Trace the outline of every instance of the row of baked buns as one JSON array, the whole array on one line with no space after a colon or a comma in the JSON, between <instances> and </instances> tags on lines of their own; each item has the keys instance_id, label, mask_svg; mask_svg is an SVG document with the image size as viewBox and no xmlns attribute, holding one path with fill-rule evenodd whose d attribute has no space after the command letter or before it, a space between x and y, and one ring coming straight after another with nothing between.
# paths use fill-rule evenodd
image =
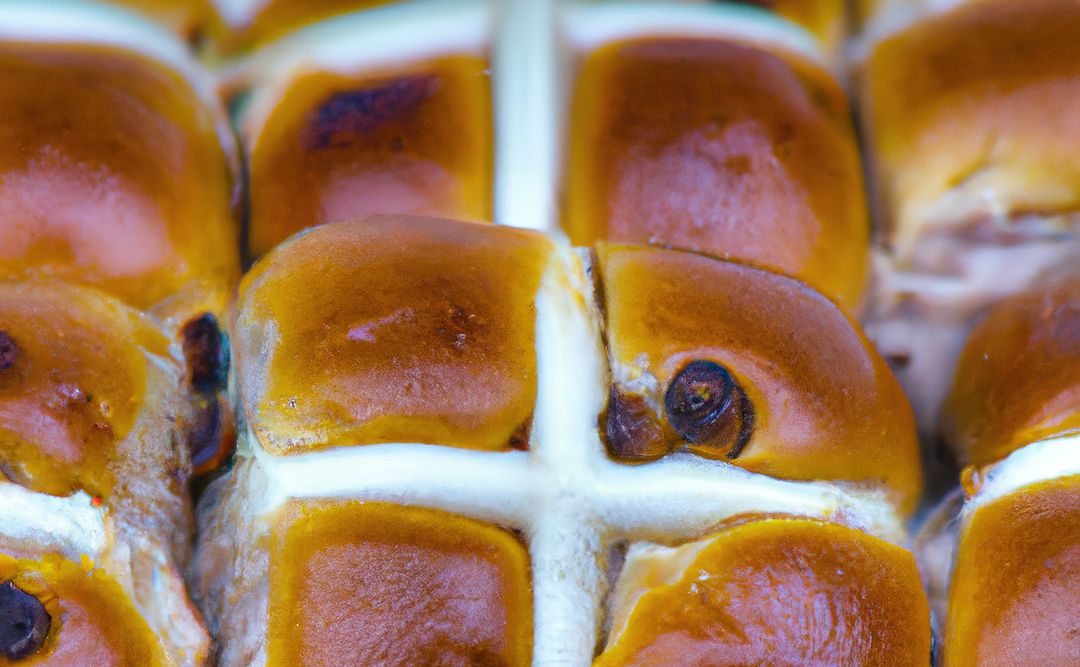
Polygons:
<instances>
[{"instance_id":1,"label":"row of baked buns","mask_svg":"<svg viewBox=\"0 0 1080 667\"><path fill-rule=\"evenodd\" d=\"M758 8L666 3L400 3L307 26L232 62L223 74L250 174L247 250L258 259L241 284L233 337L241 427L234 466L200 499L199 542L192 583L223 665L273 664L802 664L925 665L932 651L930 610L905 527L920 498L921 476L914 418L894 377L852 319L866 306L870 232L859 153L849 108L830 55L811 35Z\"/></svg>"},{"instance_id":2,"label":"row of baked buns","mask_svg":"<svg viewBox=\"0 0 1080 667\"><path fill-rule=\"evenodd\" d=\"M240 266L235 206L239 199L234 138L211 76L171 35L120 10L77 3L0 2L0 315L0 663L25 665L201 665L211 657L211 640L184 585L193 550L194 517L189 484L194 466L216 467L232 440L233 407L227 390L228 348L225 332Z\"/></svg>"},{"instance_id":3,"label":"row of baked buns","mask_svg":"<svg viewBox=\"0 0 1080 667\"><path fill-rule=\"evenodd\" d=\"M934 651L946 665L1073 664L1080 658L1077 403L1080 294L1075 280L1074 77L1080 10L1068 0L876 1L847 18L841 0L709 3L416 0L409 2L0 2L0 513L0 663L72 665L768 664L925 665ZM913 556L909 531L924 493L917 429L930 449L942 438L964 469L962 486L930 514ZM851 73L880 228L873 235L844 72ZM193 475L203 474L197 513L191 510ZM239 284L241 249L254 264ZM862 33L845 47L845 25Z\"/></svg>"}]
</instances>

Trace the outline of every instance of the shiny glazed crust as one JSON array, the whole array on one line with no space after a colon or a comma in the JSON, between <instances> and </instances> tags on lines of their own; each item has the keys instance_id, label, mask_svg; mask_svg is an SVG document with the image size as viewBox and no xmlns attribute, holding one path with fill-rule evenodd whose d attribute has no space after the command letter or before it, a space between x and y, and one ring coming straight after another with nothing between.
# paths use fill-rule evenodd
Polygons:
<instances>
[{"instance_id":1,"label":"shiny glazed crust","mask_svg":"<svg viewBox=\"0 0 1080 667\"><path fill-rule=\"evenodd\" d=\"M315 228L287 243L263 259L243 280L235 347L244 411L262 447L273 454L293 454L330 447L388 442L419 442L489 450L526 447L536 390L535 297L553 246L544 237L519 230L439 219L382 217Z\"/></svg>"},{"instance_id":2,"label":"shiny glazed crust","mask_svg":"<svg viewBox=\"0 0 1080 667\"><path fill-rule=\"evenodd\" d=\"M313 227L264 257L243 282L236 342L237 369L248 422L233 470L214 483L200 502L200 540L192 584L213 633L222 638L216 657L223 666L288 662L308 631L282 619L315 607L340 611L343 633L318 648L337 652L368 638L348 604L316 604L307 594L332 595L319 576L335 581L362 576L346 554L380 548L380 531L349 533L363 502L384 503L402 526L410 514L435 509L522 534L531 562L534 660L581 664L593 658L600 636L605 583L618 572L620 544L648 540L668 545L698 538L732 516L786 514L848 526L876 544L903 542L897 503L906 511L919 482L910 414L897 407L898 391L840 307L791 278L688 252L606 245L593 257L533 232L437 219L385 216ZM611 460L601 440L599 419L611 390L602 325L616 360L631 346L659 346L658 359L723 350L736 329L722 329L728 308L750 312L734 323L766 347L811 338L780 356L794 365L767 373L752 356L718 356L741 381L751 376L770 392L788 391L790 402L812 416L819 397L800 394L792 376L822 374L821 386L848 382L846 403L867 400L863 426L844 424L837 430L797 415L806 430L826 433L802 450L783 450L779 436L746 449L758 468L681 451L640 466ZM501 377L500 365L512 352L515 368L531 367L532 378L517 378L521 413L483 412L453 440L442 429L479 404L469 396ZM440 642L438 629L395 624L402 656ZM463 300L480 327L475 331L450 329L441 316L429 321L424 314ZM850 452L870 444L883 464L869 477L851 478ZM646 333L627 320L644 311L618 305L623 289L646 297ZM529 416L528 451L506 451L507 437L522 415ZM422 369L440 367L444 378L467 377L460 385L414 380L412 360ZM702 332L717 336L706 351L686 346L685 336ZM483 333L496 325L512 330L499 336L510 348L489 345ZM891 435L891 451L870 436L883 428ZM399 391L401 386L440 389L430 396ZM311 507L311 520L291 518L294 506ZM429 544L423 534L408 535L409 550ZM765 426L778 419L771 405L761 408ZM787 316L768 320L757 301ZM763 390L745 383L752 400L760 402ZM792 332L793 323L812 319L815 326ZM751 348L750 342L736 336L727 345ZM929 622L904 630L919 633Z\"/></svg>"},{"instance_id":3,"label":"shiny glazed crust","mask_svg":"<svg viewBox=\"0 0 1080 667\"><path fill-rule=\"evenodd\" d=\"M630 554L617 587L614 631L596 667L670 664L711 666L761 664L804 665L808 664L925 665L930 651L929 611L912 553L850 528L800 519L766 519L748 521L702 540L675 548L646 548Z\"/></svg>"},{"instance_id":4,"label":"shiny glazed crust","mask_svg":"<svg viewBox=\"0 0 1080 667\"><path fill-rule=\"evenodd\" d=\"M691 253L606 244L597 251L605 302L610 359L616 392L644 396L653 429L641 428L641 437L657 428L665 440L674 437L661 405L671 378L693 359L711 360L727 368L750 398L755 413L753 434L740 454L730 462L755 472L793 480L843 480L883 487L900 506L912 510L922 487L912 414L890 370L842 310L803 283L754 268L716 260ZM860 409L852 410L853 398L859 399Z\"/></svg>"},{"instance_id":5,"label":"shiny glazed crust","mask_svg":"<svg viewBox=\"0 0 1080 667\"><path fill-rule=\"evenodd\" d=\"M1080 475L1033 484L977 508L966 517L958 543L949 596L949 610L945 625L944 667L1016 665L1025 663L1064 667L1080 660L1080 605L1080 550L1076 542L1080 513Z\"/></svg>"},{"instance_id":6,"label":"shiny glazed crust","mask_svg":"<svg viewBox=\"0 0 1080 667\"><path fill-rule=\"evenodd\" d=\"M528 557L523 545L505 530L437 510L353 501L293 501L278 511L270 554L269 643L267 665L328 664L494 664L526 666L532 662L532 604Z\"/></svg>"},{"instance_id":7,"label":"shiny glazed crust","mask_svg":"<svg viewBox=\"0 0 1080 667\"><path fill-rule=\"evenodd\" d=\"M4 482L0 484L0 501L9 517L0 540L2 553L35 562L12 565L30 577L62 576L54 592L61 611L74 604L73 639L67 639L61 615L53 648L63 652L87 642L86 649L158 656L145 664L200 664L208 652L208 640L185 594L181 576L190 556L192 520L187 486L190 470L186 433L195 414L184 390L184 368L166 334L151 319L100 292L55 281L0 284L0 308L4 314L5 359L0 374L0 440L3 444ZM110 629L92 629L98 621L77 610L94 601L93 615L115 607L116 621L147 629L121 639ZM34 526L42 517L23 505L67 504L75 519L54 514L45 526ZM100 583L71 583L74 569ZM29 540L18 536L36 530L42 533ZM93 639L99 631L113 638ZM69 583L76 598L66 598ZM78 529L64 527L70 519Z\"/></svg>"},{"instance_id":8,"label":"shiny glazed crust","mask_svg":"<svg viewBox=\"0 0 1080 667\"><path fill-rule=\"evenodd\" d=\"M861 167L848 107L842 90L823 67L791 52L727 40L653 37L608 44L584 56L576 85L569 134L566 211L563 222L574 243L587 246L597 240L672 246L745 261L798 277L852 308L859 307L865 287L869 230Z\"/></svg>"},{"instance_id":9,"label":"shiny glazed crust","mask_svg":"<svg viewBox=\"0 0 1080 667\"><path fill-rule=\"evenodd\" d=\"M1080 28L1080 7L1069 0L1040 0L1019 3L1005 0L968 3L923 18L873 44L858 73L869 150L890 242L903 266L928 265L941 272L949 267L934 267L936 256L919 250L924 240L944 235L967 235L1000 244L1016 238L1046 236L1077 227L1075 213L1080 203L1080 175L1075 159L1080 114L1079 61L1075 52L1075 36Z\"/></svg>"},{"instance_id":10,"label":"shiny glazed crust","mask_svg":"<svg viewBox=\"0 0 1080 667\"><path fill-rule=\"evenodd\" d=\"M281 94L281 98L259 129L250 128L244 139L250 159L252 193L248 251L258 257L299 230L322 223L352 219L375 213L399 213L444 216L468 220L487 220L491 218L492 154L491 103L486 59L478 55L456 54L410 63L364 69L349 74L311 69L296 73Z\"/></svg>"},{"instance_id":11,"label":"shiny glazed crust","mask_svg":"<svg viewBox=\"0 0 1080 667\"><path fill-rule=\"evenodd\" d=\"M42 652L11 664L30 667L65 667L71 665L93 665L97 667L124 667L137 664L149 667L164 667L170 664L159 643L159 639L132 605L125 591L105 571L86 562L80 564L49 554L39 560L17 559L0 553L0 579L12 581L23 590L43 601L52 621Z\"/></svg>"},{"instance_id":12,"label":"shiny glazed crust","mask_svg":"<svg viewBox=\"0 0 1080 667\"><path fill-rule=\"evenodd\" d=\"M181 321L203 310L222 314L238 273L237 228L230 209L233 192L230 161L220 139L217 113L206 105L186 78L157 61L126 49L103 45L7 41L0 45L0 96L7 101L0 110L0 216L6 221L0 230L0 276L8 278L45 275L102 288L138 308Z\"/></svg>"},{"instance_id":13,"label":"shiny glazed crust","mask_svg":"<svg viewBox=\"0 0 1080 667\"><path fill-rule=\"evenodd\" d=\"M949 397L945 405L943 419L946 438L963 465L984 465L1000 459L1027 444L1080 429L1080 281L1074 278L1001 301L974 328L960 356Z\"/></svg>"}]
</instances>

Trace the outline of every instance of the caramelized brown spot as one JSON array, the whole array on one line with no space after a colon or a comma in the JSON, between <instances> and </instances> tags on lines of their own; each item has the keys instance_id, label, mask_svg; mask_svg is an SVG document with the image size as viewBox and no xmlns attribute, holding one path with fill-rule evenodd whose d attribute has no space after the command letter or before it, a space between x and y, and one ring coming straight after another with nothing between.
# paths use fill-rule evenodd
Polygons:
<instances>
[{"instance_id":1,"label":"caramelized brown spot","mask_svg":"<svg viewBox=\"0 0 1080 667\"><path fill-rule=\"evenodd\" d=\"M667 454L670 450L655 419L654 413L642 396L635 394L625 394L613 388L610 396L607 413L602 417L606 445L610 454L617 459L646 461L655 459Z\"/></svg>"},{"instance_id":2,"label":"caramelized brown spot","mask_svg":"<svg viewBox=\"0 0 1080 667\"><path fill-rule=\"evenodd\" d=\"M434 75L426 74L399 78L373 87L336 93L330 97L311 113L308 127L303 136L303 144L306 150L317 150L352 146L359 140L369 138L372 133L381 126L415 110L439 90L439 78ZM403 140L398 136L391 140L393 150L403 150Z\"/></svg>"},{"instance_id":3,"label":"caramelized brown spot","mask_svg":"<svg viewBox=\"0 0 1080 667\"><path fill-rule=\"evenodd\" d=\"M514 450L525 451L529 450L529 444L531 432L532 418L531 414L528 419L521 424L511 435L509 441L509 447Z\"/></svg>"},{"instance_id":4,"label":"caramelized brown spot","mask_svg":"<svg viewBox=\"0 0 1080 667\"><path fill-rule=\"evenodd\" d=\"M449 346L458 352L464 352L471 339L480 333L484 323L479 315L457 305L449 305L446 309L445 323L437 327L437 332Z\"/></svg>"},{"instance_id":5,"label":"caramelized brown spot","mask_svg":"<svg viewBox=\"0 0 1080 667\"><path fill-rule=\"evenodd\" d=\"M188 367L190 385L198 392L209 393L222 390L226 387L229 361L229 351L227 338L222 331L214 315L206 313L186 323L182 331L183 351Z\"/></svg>"},{"instance_id":6,"label":"caramelized brown spot","mask_svg":"<svg viewBox=\"0 0 1080 667\"><path fill-rule=\"evenodd\" d=\"M251 189L248 241L252 256L262 255L299 230L319 224L383 213L438 215L456 219L482 221L491 219L493 162L490 82L486 57L469 54L450 55L394 67L343 72L311 71L282 83L287 89L255 136L244 136L251 151L249 158Z\"/></svg>"},{"instance_id":7,"label":"caramelized brown spot","mask_svg":"<svg viewBox=\"0 0 1080 667\"><path fill-rule=\"evenodd\" d=\"M753 408L745 393L723 366L707 360L695 360L686 365L673 379L669 385L664 398L665 412L672 427L684 440L694 445L721 449L730 460L737 457L749 439L754 425Z\"/></svg>"},{"instance_id":8,"label":"caramelized brown spot","mask_svg":"<svg viewBox=\"0 0 1080 667\"><path fill-rule=\"evenodd\" d=\"M18 347L15 342L6 332L0 331L0 370L5 370L13 366L18 353Z\"/></svg>"},{"instance_id":9,"label":"caramelized brown spot","mask_svg":"<svg viewBox=\"0 0 1080 667\"><path fill-rule=\"evenodd\" d=\"M51 619L41 601L17 587L10 580L0 585L0 651L10 660L20 660L37 652L42 646L50 628Z\"/></svg>"}]
</instances>

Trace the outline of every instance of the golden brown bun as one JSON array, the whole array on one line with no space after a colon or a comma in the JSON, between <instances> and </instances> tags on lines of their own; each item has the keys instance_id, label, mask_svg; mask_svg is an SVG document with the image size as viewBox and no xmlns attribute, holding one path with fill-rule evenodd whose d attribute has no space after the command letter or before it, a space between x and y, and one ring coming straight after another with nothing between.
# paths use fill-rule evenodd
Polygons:
<instances>
[{"instance_id":1,"label":"golden brown bun","mask_svg":"<svg viewBox=\"0 0 1080 667\"><path fill-rule=\"evenodd\" d=\"M419 442L493 451L525 446L536 393L535 295L553 247L543 236L521 230L440 219L379 216L357 221L324 225L296 237L262 259L243 280L235 347L244 408L251 428L267 452L289 454L330 447L388 442Z\"/></svg>"},{"instance_id":2,"label":"golden brown bun","mask_svg":"<svg viewBox=\"0 0 1080 667\"><path fill-rule=\"evenodd\" d=\"M149 400L160 400L160 387L147 387L151 355L169 363L168 339L145 319L111 301L103 300L95 293L58 284L24 284L0 283L0 434L0 455L5 478L33 490L61 497L82 489L91 495L111 498L117 461L117 447L131 432Z\"/></svg>"},{"instance_id":3,"label":"golden brown bun","mask_svg":"<svg viewBox=\"0 0 1080 667\"><path fill-rule=\"evenodd\" d=\"M457 55L349 76L323 72L305 73L292 82L256 136L246 136L251 167L251 218L248 250L257 257L296 232L314 225L383 213L431 215L487 221L491 217L492 155L491 103L486 61L478 56Z\"/></svg>"},{"instance_id":4,"label":"golden brown bun","mask_svg":"<svg viewBox=\"0 0 1080 667\"><path fill-rule=\"evenodd\" d=\"M566 228L574 243L587 246L596 240L667 245L749 262L800 278L849 307L858 307L865 288L869 227L859 155L844 93L826 70L804 58L729 41L668 38L624 42L606 46L587 56L578 79L570 132Z\"/></svg>"},{"instance_id":5,"label":"golden brown bun","mask_svg":"<svg viewBox=\"0 0 1080 667\"><path fill-rule=\"evenodd\" d=\"M913 556L904 549L847 527L807 520L769 519L742 524L683 548L687 557L682 563L674 563L679 550L654 557L651 562L634 563L636 581L630 584L639 593L617 634L595 664L604 667L631 665L735 666L756 664L905 665L926 666L930 651L929 609Z\"/></svg>"},{"instance_id":6,"label":"golden brown bun","mask_svg":"<svg viewBox=\"0 0 1080 667\"><path fill-rule=\"evenodd\" d=\"M57 281L0 282L0 453L4 504L18 497L13 485L44 495L25 499L27 506L45 506L56 496L102 520L101 535L66 532L86 559L79 565L59 560L9 566L36 572L47 582L56 576L62 610L58 652L87 650L93 655L128 655L134 663L118 658L116 664L160 664L144 657L165 652L192 665L206 657L208 640L184 592L180 573L190 557L192 522L188 484L191 469L188 440L196 412L185 387L184 369L166 332L150 318L98 291ZM54 531L51 524L39 540L14 540L6 530L0 538L0 550L7 555L36 560L53 551L38 544ZM7 524L22 528L13 534L33 533L35 517L13 512ZM152 626L152 647L140 623ZM137 623L128 607L134 604L143 620ZM93 605L89 621L80 605ZM111 577L122 584L123 590L105 582ZM66 517L56 519L64 527Z\"/></svg>"},{"instance_id":7,"label":"golden brown bun","mask_svg":"<svg viewBox=\"0 0 1080 667\"><path fill-rule=\"evenodd\" d=\"M1077 546L1077 528L1080 524L1080 477L1069 477L1032 485L976 509L964 527L956 554L944 640L944 667L1036 665L1051 667L1064 667L1077 664L1080 653L1080 550Z\"/></svg>"},{"instance_id":8,"label":"golden brown bun","mask_svg":"<svg viewBox=\"0 0 1080 667\"><path fill-rule=\"evenodd\" d=\"M912 412L889 369L843 310L801 282L753 268L685 252L602 244L599 257L607 318L607 333L616 393L632 401L635 396L644 399L637 424L617 443L607 443L617 453L656 449L655 455L687 446L697 454L724 459L752 471L793 480L843 480L884 487L904 509L912 510L922 485ZM672 427L665 402L672 380L695 359L723 365L740 387L752 408L750 436L740 451L689 444Z\"/></svg>"},{"instance_id":9,"label":"golden brown bun","mask_svg":"<svg viewBox=\"0 0 1080 667\"><path fill-rule=\"evenodd\" d=\"M1051 287L1012 297L997 304L973 330L960 357L950 394L943 412L944 433L962 465L983 465L993 462L1030 443L1080 428L1080 279L1071 279Z\"/></svg>"},{"instance_id":10,"label":"golden brown bun","mask_svg":"<svg viewBox=\"0 0 1080 667\"><path fill-rule=\"evenodd\" d=\"M21 590L40 600L51 619L48 632L40 649L28 657L10 662L1 657L2 663L31 667L68 667L74 665L92 665L96 667L124 667L132 665L163 666L169 664L161 650L156 636L131 604L122 588L105 572L86 563L78 564L53 555L44 556L40 560L18 559L0 553L0 577L5 582L10 581Z\"/></svg>"},{"instance_id":11,"label":"golden brown bun","mask_svg":"<svg viewBox=\"0 0 1080 667\"><path fill-rule=\"evenodd\" d=\"M532 606L528 556L523 545L506 531L477 521L435 510L357 501L294 501L280 512L270 554L270 588L268 665L327 664L471 664L530 665L532 637Z\"/></svg>"},{"instance_id":12,"label":"golden brown bun","mask_svg":"<svg viewBox=\"0 0 1080 667\"><path fill-rule=\"evenodd\" d=\"M943 234L965 235L1002 244L1027 234L1052 234L1075 222L1059 217L1075 213L1080 205L1080 166L1075 157L1080 148L1080 63L1075 38L1080 30L1080 6L1071 0L995 0L971 3L919 21L875 45L859 75L868 145L877 177L881 211L887 223L889 238L903 263L933 262L933 257L917 257L917 245L923 239Z\"/></svg>"},{"instance_id":13,"label":"golden brown bun","mask_svg":"<svg viewBox=\"0 0 1080 667\"><path fill-rule=\"evenodd\" d=\"M165 301L182 302L183 312L223 311L229 288L238 276L237 229L230 212L231 184L230 167L218 136L215 116L181 75L132 52L101 46L0 43L0 99L0 192L0 277L44 275L102 288L139 309L173 310Z\"/></svg>"}]
</instances>

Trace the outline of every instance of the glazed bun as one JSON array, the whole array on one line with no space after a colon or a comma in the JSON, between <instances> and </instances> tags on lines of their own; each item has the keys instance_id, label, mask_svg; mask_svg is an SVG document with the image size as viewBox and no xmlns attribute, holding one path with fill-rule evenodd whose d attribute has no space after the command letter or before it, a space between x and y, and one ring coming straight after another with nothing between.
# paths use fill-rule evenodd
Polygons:
<instances>
[{"instance_id":1,"label":"glazed bun","mask_svg":"<svg viewBox=\"0 0 1080 667\"><path fill-rule=\"evenodd\" d=\"M12 10L0 31L0 94L7 102L0 110L0 274L6 278L47 276L101 288L137 308L153 312L178 329L190 318L207 311L222 317L238 274L237 226L231 209L234 193L231 134L208 77L168 34L127 16L87 7L69 13L65 4L49 7L36 2L33 11Z\"/></svg>"},{"instance_id":2,"label":"glazed bun","mask_svg":"<svg viewBox=\"0 0 1080 667\"><path fill-rule=\"evenodd\" d=\"M872 19L863 40L855 76L883 239L883 252L877 265L874 303L866 328L887 359L892 360L917 412L924 435L933 437L958 354L971 324L992 302L1025 290L1072 263L1080 250L1076 148L1080 61L1073 46L1080 26L1080 8L1068 0L984 0L973 2L890 4Z\"/></svg>"},{"instance_id":3,"label":"glazed bun","mask_svg":"<svg viewBox=\"0 0 1080 667\"><path fill-rule=\"evenodd\" d=\"M996 304L974 328L961 353L943 415L945 437L962 465L982 466L1001 459L1027 444L1080 429L1080 281L1074 278L1005 299Z\"/></svg>"},{"instance_id":4,"label":"glazed bun","mask_svg":"<svg viewBox=\"0 0 1080 667\"><path fill-rule=\"evenodd\" d=\"M882 206L891 243L902 265L932 267L940 258L925 241L951 236L1006 243L1013 239L1038 239L1061 231L1080 199L1072 138L1080 94L1074 82L1080 63L1072 48L1080 10L1069 0L1039 0L1027 3L996 0L970 3L925 18L875 44L861 71L869 145L874 155Z\"/></svg>"},{"instance_id":5,"label":"glazed bun","mask_svg":"<svg viewBox=\"0 0 1080 667\"><path fill-rule=\"evenodd\" d=\"M861 164L845 95L826 67L789 34L765 20L719 14L712 32L687 28L687 36L650 36L642 23L642 35L613 36L582 54L573 97L569 133L564 226L573 243L586 246L598 240L658 245L691 250L748 262L797 277L854 310L860 306L867 282L869 228Z\"/></svg>"},{"instance_id":6,"label":"glazed bun","mask_svg":"<svg viewBox=\"0 0 1080 667\"><path fill-rule=\"evenodd\" d=\"M998 498L966 507L953 569L943 649L943 664L947 667L975 665L1012 665L1027 661L1056 666L1072 665L1080 654L1080 639L1075 630L1080 619L1076 601L1080 599L1080 557L1077 553L1075 528L1080 520L1080 474L1030 484Z\"/></svg>"},{"instance_id":7,"label":"glazed bun","mask_svg":"<svg viewBox=\"0 0 1080 667\"><path fill-rule=\"evenodd\" d=\"M269 652L283 664L335 664L348 654L359 664L530 664L532 653L532 597L528 554L520 540L507 530L437 510L361 501L294 501L278 512L270 555L272 560Z\"/></svg>"},{"instance_id":8,"label":"glazed bun","mask_svg":"<svg viewBox=\"0 0 1080 667\"><path fill-rule=\"evenodd\" d=\"M247 250L257 258L303 228L382 212L486 220L492 218L493 143L492 110L485 14L449 6L423 13L405 6L335 19L297 34L283 43L256 53L240 70L231 86L247 98L237 119L241 140L250 167L251 195Z\"/></svg>"},{"instance_id":9,"label":"glazed bun","mask_svg":"<svg viewBox=\"0 0 1080 667\"><path fill-rule=\"evenodd\" d=\"M847 481L884 488L899 505L912 510L922 488L912 411L888 368L843 310L801 282L755 268L684 252L605 244L598 251L614 389L607 417L608 448L617 459L646 460L686 448L697 455L726 460L745 469L786 479ZM695 398L708 394L705 407L689 410ZM852 397L859 397L859 410L851 409Z\"/></svg>"},{"instance_id":10,"label":"glazed bun","mask_svg":"<svg viewBox=\"0 0 1080 667\"><path fill-rule=\"evenodd\" d=\"M0 284L0 440L4 464L0 500L7 518L0 534L0 568L3 579L42 602L50 620L30 651L62 664L85 651L94 664L201 664L208 654L208 639L185 593L181 575L190 556L192 523L187 486L191 468L187 439L196 413L184 389L184 366L166 334L150 319L99 292L54 281ZM21 598L0 592L0 612L10 619Z\"/></svg>"},{"instance_id":11,"label":"glazed bun","mask_svg":"<svg viewBox=\"0 0 1080 667\"><path fill-rule=\"evenodd\" d=\"M309 228L261 259L242 283L236 332L236 369L244 419L236 462L201 498L194 591L215 637L220 665L291 664L311 656L333 663L587 662L606 640L611 665L640 650L663 651L665 632L722 632L715 614L677 620L658 635L620 630L627 614L618 592L604 615L609 580L637 586L637 553L658 553L657 567L676 574L688 565L676 546L699 540L784 573L786 585L806 600L826 597L834 610L835 632L860 643L870 637L883 652L904 645L922 657L930 650L926 602L904 540L903 517L911 510L921 482L910 411L883 364L840 307L791 277L684 251L603 244L596 251L578 250L534 231L434 218L379 216ZM825 620L803 606L788 614L747 616L746 632L772 625L778 636L791 637L788 655L807 659L875 659L863 643L829 647L803 632ZM637 456L641 433L661 433L657 452ZM716 602L722 610L748 605L742 592ZM798 572L792 559L813 558L813 576ZM779 545L806 544L803 555L786 558ZM655 605L682 605L680 594L657 595Z\"/></svg>"},{"instance_id":12,"label":"glazed bun","mask_svg":"<svg viewBox=\"0 0 1080 667\"><path fill-rule=\"evenodd\" d=\"M632 546L612 598L614 625L605 650L594 664L598 667L637 665L857 664L926 665L931 645L926 601L912 553L847 527L801 519L761 517L742 521L708 537L676 547Z\"/></svg>"},{"instance_id":13,"label":"glazed bun","mask_svg":"<svg viewBox=\"0 0 1080 667\"><path fill-rule=\"evenodd\" d=\"M1072 665L1080 651L1075 629L1078 619L1075 602L1080 596L1080 560L1076 555L1074 528L1080 514L1080 442L1077 437L1077 380L1080 367L1080 283L1067 271L1051 282L998 302L975 326L962 351L944 413L944 437L964 468L961 477L963 496L958 490L938 509L920 541L925 571L936 599L947 590L944 601L934 601L943 623L944 666L1006 665L1029 659L1045 665Z\"/></svg>"},{"instance_id":14,"label":"glazed bun","mask_svg":"<svg viewBox=\"0 0 1080 667\"><path fill-rule=\"evenodd\" d=\"M491 451L527 448L537 382L535 298L555 250L544 237L520 230L440 219L383 216L362 221L316 228L285 243L258 263L242 282L235 346L242 401L249 426L265 450L278 455L384 442L420 442Z\"/></svg>"}]
</instances>

